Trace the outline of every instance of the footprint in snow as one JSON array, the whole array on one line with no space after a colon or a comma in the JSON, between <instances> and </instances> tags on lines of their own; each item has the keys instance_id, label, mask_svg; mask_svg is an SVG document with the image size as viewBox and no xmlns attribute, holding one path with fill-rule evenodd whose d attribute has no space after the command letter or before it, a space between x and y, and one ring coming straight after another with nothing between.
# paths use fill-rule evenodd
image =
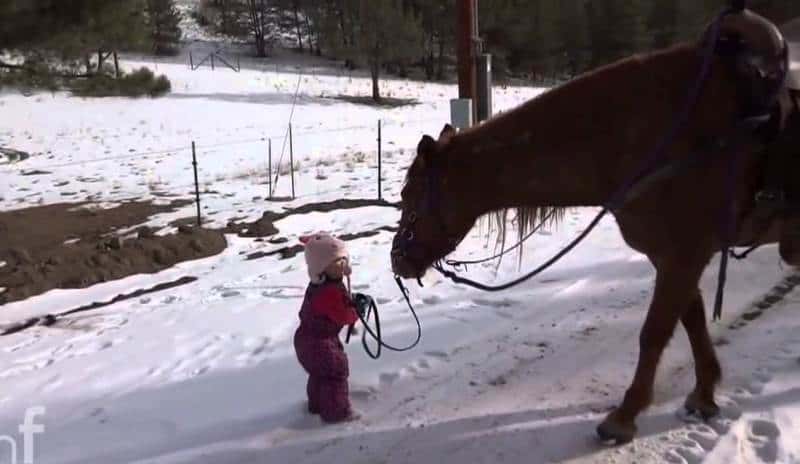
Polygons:
<instances>
[{"instance_id":1,"label":"footprint in snow","mask_svg":"<svg viewBox=\"0 0 800 464\"><path fill-rule=\"evenodd\" d=\"M513 300L508 299L498 300L489 300L479 298L472 301L479 306L498 308L506 308L514 306L517 302Z\"/></svg>"},{"instance_id":2,"label":"footprint in snow","mask_svg":"<svg viewBox=\"0 0 800 464\"><path fill-rule=\"evenodd\" d=\"M36 344L40 340L41 336L35 335L37 336L32 336L20 342L5 348L4 347L4 351L8 353L13 353Z\"/></svg>"},{"instance_id":3,"label":"footprint in snow","mask_svg":"<svg viewBox=\"0 0 800 464\"><path fill-rule=\"evenodd\" d=\"M382 385L390 385L399 379L400 375L398 372L391 372L389 373L383 373L379 375L379 380Z\"/></svg>"},{"instance_id":4,"label":"footprint in snow","mask_svg":"<svg viewBox=\"0 0 800 464\"><path fill-rule=\"evenodd\" d=\"M685 463L690 464L697 464L701 463L705 454L703 450L698 447L693 447L689 448L685 447L681 447L673 450Z\"/></svg>"},{"instance_id":5,"label":"footprint in snow","mask_svg":"<svg viewBox=\"0 0 800 464\"><path fill-rule=\"evenodd\" d=\"M365 387L356 387L351 388L350 393L351 397L357 400L366 401L373 399L376 395L378 390L374 387L369 386Z\"/></svg>"},{"instance_id":6,"label":"footprint in snow","mask_svg":"<svg viewBox=\"0 0 800 464\"><path fill-rule=\"evenodd\" d=\"M259 338L258 337L246 339L243 343L244 347L247 351L238 355L236 358L237 363L242 366L248 366L257 364L264 359L264 355L269 353L273 350L270 344L272 340L268 337Z\"/></svg>"},{"instance_id":7,"label":"footprint in snow","mask_svg":"<svg viewBox=\"0 0 800 464\"><path fill-rule=\"evenodd\" d=\"M742 417L742 410L738 403L732 399L724 397L720 397L716 399L720 409L720 414L704 422L698 415L687 412L685 408L680 408L676 413L679 419L688 424L688 428L694 435L688 438L699 445L702 449L708 449L713 448L713 444L719 436L723 435L729 431L733 423Z\"/></svg>"},{"instance_id":8,"label":"footprint in snow","mask_svg":"<svg viewBox=\"0 0 800 464\"><path fill-rule=\"evenodd\" d=\"M709 432L701 432L697 431L691 432L687 435L688 439L691 440L706 451L710 451L715 446L717 441L719 437L713 430L709 429Z\"/></svg>"},{"instance_id":9,"label":"footprint in snow","mask_svg":"<svg viewBox=\"0 0 800 464\"><path fill-rule=\"evenodd\" d=\"M442 351L428 351L424 353L425 355L430 357L437 358L445 360L449 359L449 355L446 352Z\"/></svg>"},{"instance_id":10,"label":"footprint in snow","mask_svg":"<svg viewBox=\"0 0 800 464\"><path fill-rule=\"evenodd\" d=\"M751 420L748 425L748 441L754 449L756 455L764 462L772 463L776 461L778 456L778 438L780 435L780 430L774 422L765 420Z\"/></svg>"}]
</instances>

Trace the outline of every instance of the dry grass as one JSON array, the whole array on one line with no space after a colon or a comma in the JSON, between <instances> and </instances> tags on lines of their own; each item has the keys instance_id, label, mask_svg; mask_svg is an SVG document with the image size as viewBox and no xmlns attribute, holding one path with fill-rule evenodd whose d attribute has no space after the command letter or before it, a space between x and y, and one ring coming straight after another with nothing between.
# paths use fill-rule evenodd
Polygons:
<instances>
[{"instance_id":1,"label":"dry grass","mask_svg":"<svg viewBox=\"0 0 800 464\"><path fill-rule=\"evenodd\" d=\"M356 152L356 153L352 155L354 162L360 164L365 162L366 160L366 154L362 152Z\"/></svg>"},{"instance_id":2,"label":"dry grass","mask_svg":"<svg viewBox=\"0 0 800 464\"><path fill-rule=\"evenodd\" d=\"M278 171L281 176L290 175L291 173L290 165L287 163L288 164L281 165L278 170ZM297 160L294 164L294 171L297 172L301 170L302 164L298 161Z\"/></svg>"},{"instance_id":3,"label":"dry grass","mask_svg":"<svg viewBox=\"0 0 800 464\"><path fill-rule=\"evenodd\" d=\"M316 161L316 165L318 168L321 167L328 167L332 166L336 164L336 160L331 158L321 158Z\"/></svg>"}]
</instances>

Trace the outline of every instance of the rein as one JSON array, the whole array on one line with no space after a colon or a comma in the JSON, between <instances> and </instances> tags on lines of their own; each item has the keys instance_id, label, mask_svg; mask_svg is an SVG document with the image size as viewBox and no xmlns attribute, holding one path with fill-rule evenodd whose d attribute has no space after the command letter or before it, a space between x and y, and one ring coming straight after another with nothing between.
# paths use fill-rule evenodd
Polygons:
<instances>
[{"instance_id":1,"label":"rein","mask_svg":"<svg viewBox=\"0 0 800 464\"><path fill-rule=\"evenodd\" d=\"M542 219L539 224L513 246L502 251L502 252L489 257L476 260L445 260L445 264L454 268L461 267L466 268L467 265L473 265L482 264L502 257L514 250L520 247L543 227L545 223L549 221L557 214L557 210L554 209Z\"/></svg>"},{"instance_id":2,"label":"rein","mask_svg":"<svg viewBox=\"0 0 800 464\"><path fill-rule=\"evenodd\" d=\"M417 333L415 341L405 347L398 348L383 341L378 307L375 301L371 296L365 295L367 307L364 312L357 312L358 316L364 327L364 331L362 334L362 346L369 357L375 360L380 358L382 348L395 352L403 352L408 351L416 347L421 339L421 324L414 308L411 303L408 290L404 285L398 276L395 280L417 325ZM367 339L367 334L377 343L377 347L375 351L370 348ZM370 327L369 322L370 317L374 312L375 328L374 330ZM348 342L350 335L348 331Z\"/></svg>"}]
</instances>

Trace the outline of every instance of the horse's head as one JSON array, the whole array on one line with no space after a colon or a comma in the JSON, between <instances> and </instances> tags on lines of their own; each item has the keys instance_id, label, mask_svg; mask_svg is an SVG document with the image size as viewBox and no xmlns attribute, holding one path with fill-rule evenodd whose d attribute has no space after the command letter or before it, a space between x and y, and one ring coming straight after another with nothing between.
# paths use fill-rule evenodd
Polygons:
<instances>
[{"instance_id":1,"label":"horse's head","mask_svg":"<svg viewBox=\"0 0 800 464\"><path fill-rule=\"evenodd\" d=\"M391 253L392 268L396 275L405 278L420 278L434 263L453 251L458 244L466 235L474 223L474 217L464 213L463 190L453 185L452 175L454 167L451 161L455 158L451 142L456 133L453 127L447 124L437 140L426 134L418 144L417 155L408 172L405 186L402 191L402 213L398 231L395 236Z\"/></svg>"},{"instance_id":2,"label":"horse's head","mask_svg":"<svg viewBox=\"0 0 800 464\"><path fill-rule=\"evenodd\" d=\"M789 66L789 55L788 44L777 26L763 17L748 10L741 13L728 15L723 18L720 25L720 39L718 45L718 54L724 57L737 76L740 84L740 93L746 104L750 106L747 110L762 110L771 106L777 97L780 90L785 84ZM709 27L707 34L711 31Z\"/></svg>"}]
</instances>

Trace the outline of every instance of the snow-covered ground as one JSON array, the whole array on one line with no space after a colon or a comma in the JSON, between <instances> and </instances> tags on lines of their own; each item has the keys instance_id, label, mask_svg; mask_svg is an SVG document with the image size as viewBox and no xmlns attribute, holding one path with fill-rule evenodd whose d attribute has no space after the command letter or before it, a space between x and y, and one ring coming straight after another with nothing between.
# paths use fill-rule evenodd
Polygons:
<instances>
[{"instance_id":1,"label":"snow-covered ground","mask_svg":"<svg viewBox=\"0 0 800 464\"><path fill-rule=\"evenodd\" d=\"M352 398L363 419L346 425L325 426L305 412L305 378L290 345L306 280L303 257L246 261L242 253L271 250L274 245L230 236L228 249L219 256L184 264L153 276L136 276L84 290L59 290L0 308L0 325L39 314L58 312L185 276L199 277L195 283L76 315L54 328L38 327L0 339L0 433L22 440L17 430L28 408L45 405L45 433L35 436L36 463L243 463L679 462L699 463L800 462L800 323L794 314L800 295L794 291L766 311L754 313L754 305L791 272L781 267L775 247L765 248L731 269L724 321L711 327L726 374L719 396L724 416L708 424L686 424L676 413L693 384L691 356L684 332L678 330L659 370L654 407L640 417L637 441L618 448L601 447L594 438L594 425L621 399L636 362L638 333L651 295L654 273L648 262L623 244L613 219L607 219L586 242L542 278L496 296L456 287L430 274L423 287L410 289L424 329L420 346L403 354L386 352L378 362L366 357L358 340L349 344ZM188 70L186 65L160 63L153 67L172 78L173 94L159 100L79 99L62 94L0 95L0 145L31 153L28 160L0 166L0 208L7 209L92 198L106 202L178 194L187 198L192 184L190 144L196 141L203 188L204 214L218 225L233 217L256 219L266 210L337 198L374 198L377 194L376 148L377 120L383 120L385 196L394 201L421 134L436 134L447 120L455 86L393 81L383 83L386 96L417 99L420 104L391 110L355 105L329 97L370 93L369 80L318 73L303 76L293 118L298 200L288 203L266 203L267 136L273 138L273 157L279 159L299 75L253 70ZM350 242L354 265L354 288L378 298L386 339L399 345L412 340L416 329L389 272L390 232ZM354 210L292 216L275 224L290 241L314 229L351 234L397 223L396 209L368 207ZM561 228L541 231L525 252L523 269L548 257L589 223L593 209L571 210ZM478 226L455 254L477 258L493 252L493 232ZM518 274L513 256L500 265L471 268L472 276L502 282ZM496 109L508 109L542 92L532 88L497 88ZM194 214L190 207L152 219L159 224ZM710 302L716 269L712 264L702 283ZM276 194L287 195L290 182L282 176ZM8 456L0 441L0 462ZM38 169L50 174L22 176ZM128 68L148 63L125 61Z\"/></svg>"}]
</instances>

